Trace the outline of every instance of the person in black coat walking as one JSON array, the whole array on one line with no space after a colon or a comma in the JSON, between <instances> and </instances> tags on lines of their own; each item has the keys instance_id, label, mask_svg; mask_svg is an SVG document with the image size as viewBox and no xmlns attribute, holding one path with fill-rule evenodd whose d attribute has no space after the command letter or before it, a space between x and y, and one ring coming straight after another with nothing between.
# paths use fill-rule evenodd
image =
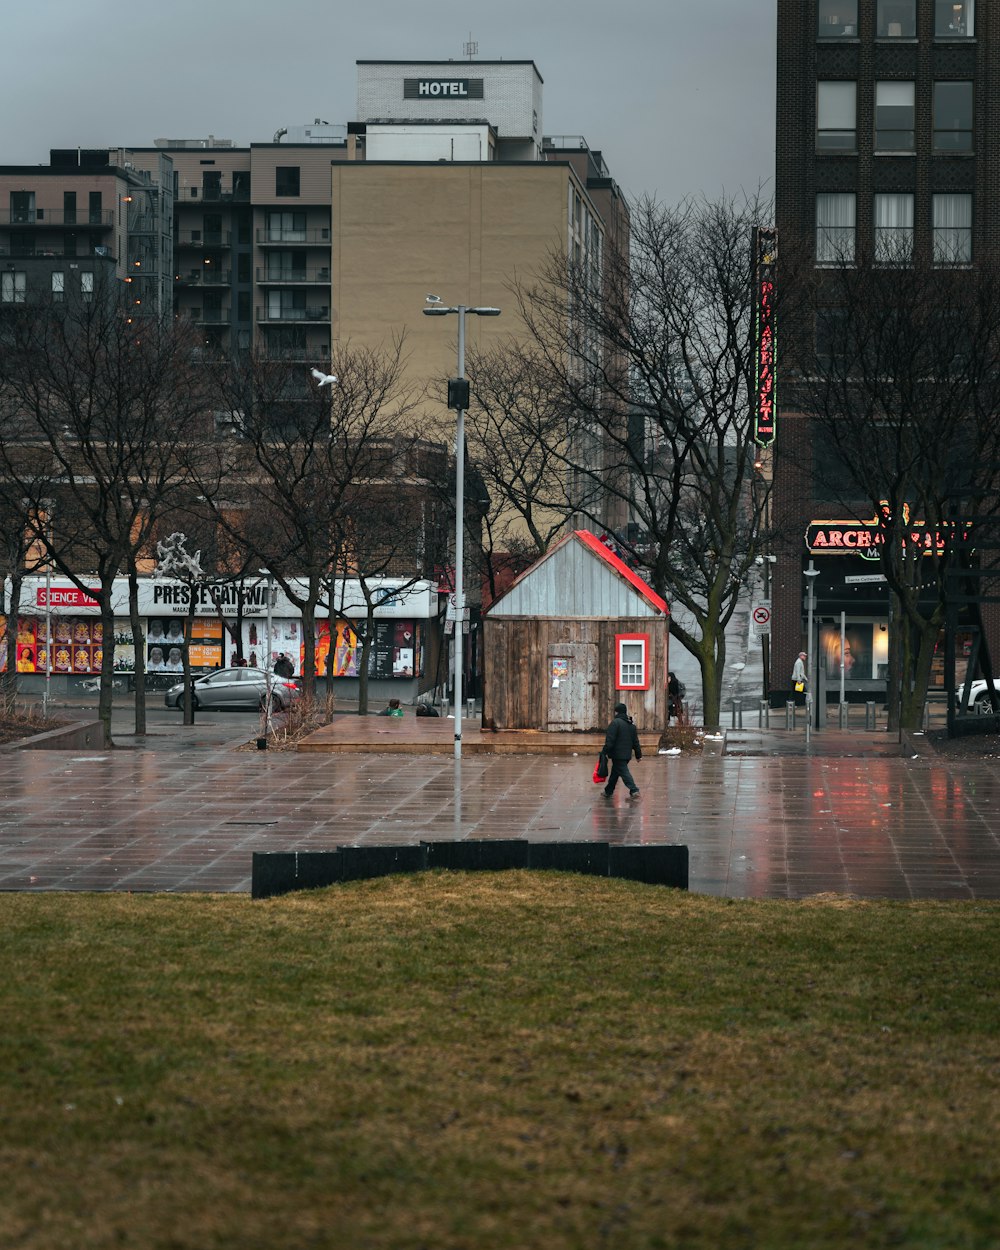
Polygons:
<instances>
[{"instance_id":1,"label":"person in black coat walking","mask_svg":"<svg viewBox=\"0 0 1000 1250\"><path fill-rule=\"evenodd\" d=\"M610 798L620 777L626 785L632 798L637 798L641 794L628 766L634 752L637 761L641 759L642 753L637 730L628 715L626 705L620 703L615 706L615 717L607 728L604 749L611 763L611 770L605 787L602 792L604 798Z\"/></svg>"}]
</instances>

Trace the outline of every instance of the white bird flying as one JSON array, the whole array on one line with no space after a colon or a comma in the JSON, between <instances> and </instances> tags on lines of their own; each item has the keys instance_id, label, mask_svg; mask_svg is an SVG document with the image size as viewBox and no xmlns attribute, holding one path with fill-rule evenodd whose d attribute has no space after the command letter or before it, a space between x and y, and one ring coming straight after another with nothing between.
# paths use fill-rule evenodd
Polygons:
<instances>
[{"instance_id":1,"label":"white bird flying","mask_svg":"<svg viewBox=\"0 0 1000 1250\"><path fill-rule=\"evenodd\" d=\"M316 380L319 387L330 385L331 387L338 382L338 376L324 373L315 368L311 368L311 374Z\"/></svg>"},{"instance_id":2,"label":"white bird flying","mask_svg":"<svg viewBox=\"0 0 1000 1250\"><path fill-rule=\"evenodd\" d=\"M425 297L425 302L429 304L436 304L441 303L441 297L435 294L427 294Z\"/></svg>"}]
</instances>

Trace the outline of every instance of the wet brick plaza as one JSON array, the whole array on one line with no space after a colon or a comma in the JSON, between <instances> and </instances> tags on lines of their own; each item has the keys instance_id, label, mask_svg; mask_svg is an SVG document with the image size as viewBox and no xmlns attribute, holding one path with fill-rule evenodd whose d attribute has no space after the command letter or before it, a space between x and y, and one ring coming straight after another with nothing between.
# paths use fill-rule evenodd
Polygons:
<instances>
[{"instance_id":1,"label":"wet brick plaza","mask_svg":"<svg viewBox=\"0 0 1000 1250\"><path fill-rule=\"evenodd\" d=\"M690 855L690 890L713 895L774 899L838 892L863 898L946 899L1000 898L1000 780L994 760L953 760L921 752L905 757L887 735L816 734L808 751L801 736L735 734L725 755L647 755L633 767L643 795L634 802L620 789L609 803L591 781L592 755L467 754L458 765L450 756L388 753L326 754L236 750L254 732L247 719L193 725L157 724L143 745L125 735L116 751L67 752L28 750L6 752L0 791L0 890L249 892L253 852L332 849L339 845L399 844L453 837L687 844Z\"/></svg>"}]
</instances>

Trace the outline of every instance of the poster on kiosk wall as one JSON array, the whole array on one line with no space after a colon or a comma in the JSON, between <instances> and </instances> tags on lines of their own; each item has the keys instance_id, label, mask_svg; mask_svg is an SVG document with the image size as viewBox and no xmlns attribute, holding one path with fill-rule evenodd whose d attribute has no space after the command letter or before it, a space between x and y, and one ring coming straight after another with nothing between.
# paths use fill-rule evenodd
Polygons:
<instances>
[{"instance_id":1,"label":"poster on kiosk wall","mask_svg":"<svg viewBox=\"0 0 1000 1250\"><path fill-rule=\"evenodd\" d=\"M103 627L101 621L87 618L52 618L51 672L86 676L100 673L103 660ZM8 642L12 641L17 672L25 673L46 673L49 662L50 641L46 632L46 621L44 617L19 617L13 639L8 639L8 619L0 616L0 654L3 670L7 667Z\"/></svg>"}]
</instances>

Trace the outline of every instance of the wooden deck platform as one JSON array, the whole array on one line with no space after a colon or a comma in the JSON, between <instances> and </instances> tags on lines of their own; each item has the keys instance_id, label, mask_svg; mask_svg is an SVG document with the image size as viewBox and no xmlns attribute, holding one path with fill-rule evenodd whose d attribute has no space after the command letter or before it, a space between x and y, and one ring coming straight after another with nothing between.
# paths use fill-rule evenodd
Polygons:
<instances>
[{"instance_id":1,"label":"wooden deck platform","mask_svg":"<svg viewBox=\"0 0 1000 1250\"><path fill-rule=\"evenodd\" d=\"M339 753L454 754L454 721L446 718L417 718L411 714L399 719L375 715L365 716L337 715L331 724L322 727L298 743L298 751L306 753ZM604 741L604 733L548 733L536 730L489 731L482 728L478 721L469 719L462 724L462 754L594 755L595 761ZM659 739L657 734L640 734L643 753L656 754Z\"/></svg>"}]
</instances>

